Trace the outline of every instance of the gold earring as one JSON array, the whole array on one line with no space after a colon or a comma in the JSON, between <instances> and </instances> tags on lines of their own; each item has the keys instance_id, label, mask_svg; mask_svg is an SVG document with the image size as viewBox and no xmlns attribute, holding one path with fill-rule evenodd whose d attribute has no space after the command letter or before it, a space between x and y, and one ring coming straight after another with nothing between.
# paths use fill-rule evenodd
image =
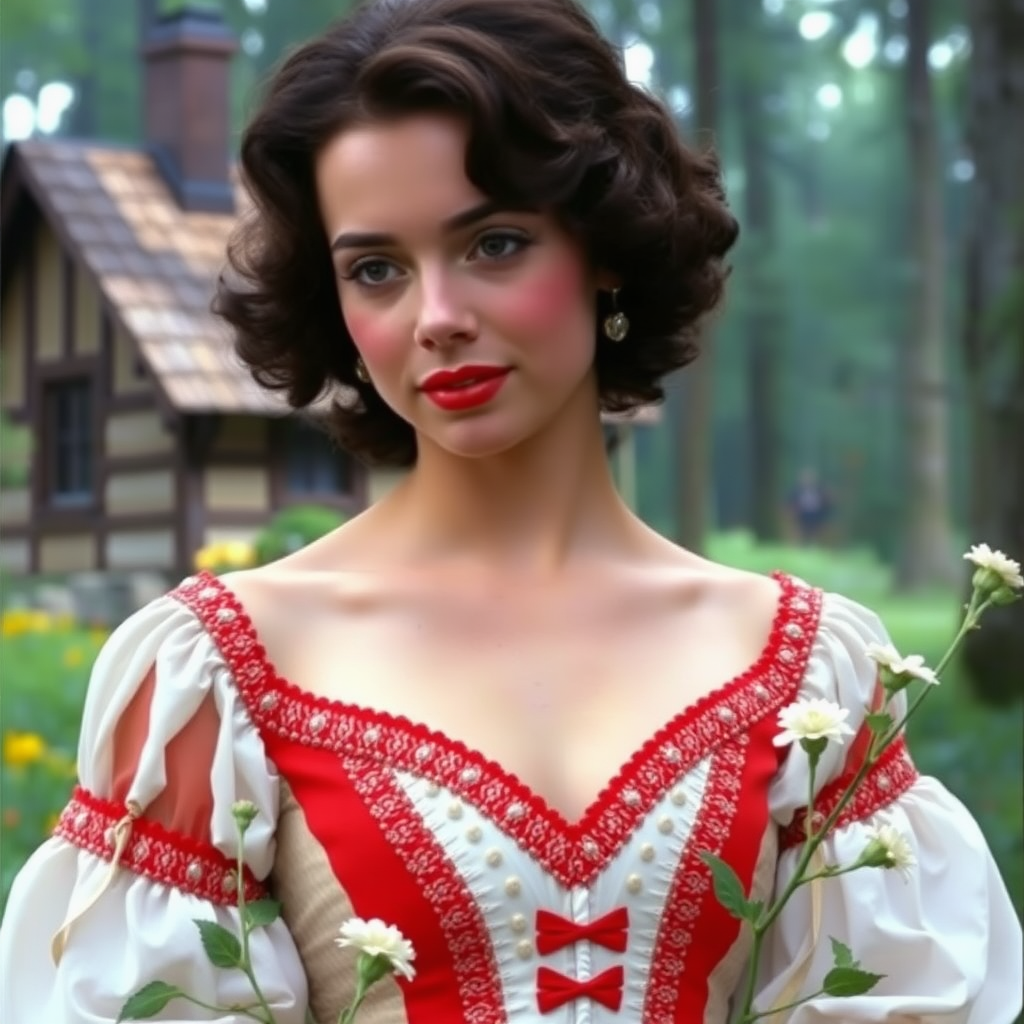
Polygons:
<instances>
[{"instance_id":1,"label":"gold earring","mask_svg":"<svg viewBox=\"0 0 1024 1024\"><path fill-rule=\"evenodd\" d=\"M611 293L613 310L604 320L603 325L604 333L609 340L615 343L623 341L629 333L630 323L627 315L618 309L618 298L619 288L614 288Z\"/></svg>"},{"instance_id":2,"label":"gold earring","mask_svg":"<svg viewBox=\"0 0 1024 1024\"><path fill-rule=\"evenodd\" d=\"M355 364L355 374L358 380L363 383L369 384L371 380L369 373L365 364L361 357L357 357Z\"/></svg>"}]
</instances>

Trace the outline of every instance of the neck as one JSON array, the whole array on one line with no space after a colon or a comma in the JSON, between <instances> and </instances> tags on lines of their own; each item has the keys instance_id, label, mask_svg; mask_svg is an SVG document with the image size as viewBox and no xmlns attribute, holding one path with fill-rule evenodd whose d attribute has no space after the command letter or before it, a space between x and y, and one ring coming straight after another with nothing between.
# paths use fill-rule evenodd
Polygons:
<instances>
[{"instance_id":1,"label":"neck","mask_svg":"<svg viewBox=\"0 0 1024 1024\"><path fill-rule=\"evenodd\" d=\"M427 442L421 443L417 466L385 501L392 537L402 537L402 550L393 553L408 565L442 560L532 576L543 576L575 562L624 548L646 531L619 498L608 464L601 426L596 414L565 417L532 440L498 456L476 459L458 457Z\"/></svg>"}]
</instances>

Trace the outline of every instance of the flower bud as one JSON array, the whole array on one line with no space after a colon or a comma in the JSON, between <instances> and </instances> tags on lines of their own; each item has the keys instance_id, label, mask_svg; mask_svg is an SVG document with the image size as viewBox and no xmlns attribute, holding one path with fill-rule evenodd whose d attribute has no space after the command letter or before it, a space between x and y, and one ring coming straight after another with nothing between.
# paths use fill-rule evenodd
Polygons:
<instances>
[{"instance_id":1,"label":"flower bud","mask_svg":"<svg viewBox=\"0 0 1024 1024\"><path fill-rule=\"evenodd\" d=\"M242 834L246 832L259 812L253 801L245 800L240 800L232 804L232 814Z\"/></svg>"}]
</instances>

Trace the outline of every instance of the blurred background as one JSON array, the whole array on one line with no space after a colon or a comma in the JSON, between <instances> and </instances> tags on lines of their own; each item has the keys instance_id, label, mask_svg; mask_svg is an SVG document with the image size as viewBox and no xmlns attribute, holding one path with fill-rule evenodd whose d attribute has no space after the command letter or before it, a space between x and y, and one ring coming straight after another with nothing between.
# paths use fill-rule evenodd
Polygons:
<instances>
[{"instance_id":1,"label":"blurred background","mask_svg":"<svg viewBox=\"0 0 1024 1024\"><path fill-rule=\"evenodd\" d=\"M716 145L741 233L725 307L705 332L706 355L670 383L667 402L650 415L607 425L609 455L627 499L654 527L713 558L758 570L783 569L867 603L881 612L901 650L937 660L956 629L970 574L961 553L976 541L1024 557L1024 12L1015 0L591 0L586 5L623 52L630 78L665 97L693 145ZM387 486L304 434L268 432L267 449L283 466L263 501L238 497L263 443L239 441L239 406L186 397L142 318L125 314L125 289L75 232L99 178L128 223L157 192L131 193L134 164L119 168L120 193L104 170L154 148L140 40L159 20L184 13L226 27L238 47L227 64L223 152L230 152L262 80L284 52L348 9L344 0L234 0L191 4L119 0L4 0L0 63L4 173L5 307L0 373L5 378L0 460L3 607L2 898L19 863L50 826L71 784L78 717L90 662L111 624L150 588L154 592L196 563L215 569L272 558L342 520ZM47 309L18 314L19 255L34 231L49 231L65 289L95 290L102 344L134 346L135 417L152 405L163 428L185 438L186 465L204 438L224 457L203 464L209 504L186 516L182 488L165 491L166 522L187 520L163 560L153 553L160 511L140 496L146 449L133 449L99 473L103 449L67 440L95 428L109 447L131 430L96 426L118 404L65 389L35 403L11 381L44 352ZM1019 908L1024 894L1022 729L1024 725L1024 603L993 613L911 726L918 766L941 777L980 820ZM115 546L110 472L135 476L135 542ZM45 534L48 497L76 500L93 515ZM222 247L215 244L205 272L190 262L203 307ZM75 529L109 542L106 555L84 556ZM34 303L47 272L37 243ZM171 313L193 300L165 289ZM56 469L46 469L40 445L52 444ZM74 177L77 160L87 161L93 178ZM82 359L67 347L50 361ZM203 238L220 237L208 218Z\"/></svg>"}]
</instances>

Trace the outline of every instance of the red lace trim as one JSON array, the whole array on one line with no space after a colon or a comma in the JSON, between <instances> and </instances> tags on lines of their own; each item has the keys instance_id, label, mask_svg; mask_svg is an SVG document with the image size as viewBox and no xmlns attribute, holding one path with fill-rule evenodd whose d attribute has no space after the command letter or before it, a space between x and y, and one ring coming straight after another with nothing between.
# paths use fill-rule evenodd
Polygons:
<instances>
[{"instance_id":1,"label":"red lace trim","mask_svg":"<svg viewBox=\"0 0 1024 1024\"><path fill-rule=\"evenodd\" d=\"M457 980L465 1024L506 1024L501 978L494 956L491 934L472 894L433 833L428 829L395 779L394 773L384 765L367 765L365 757L342 757L342 763L360 796L392 846L402 857L434 911L445 937L446 950Z\"/></svg>"},{"instance_id":2,"label":"red lace trim","mask_svg":"<svg viewBox=\"0 0 1024 1024\"><path fill-rule=\"evenodd\" d=\"M590 884L622 847L654 803L702 758L794 699L807 664L817 629L822 593L784 574L774 575L782 591L768 643L753 666L679 714L661 729L619 770L578 822L570 823L512 773L463 744L409 719L309 694L278 675L241 604L216 576L204 572L183 581L172 595L196 613L221 650L257 727L309 747L353 754L433 780L482 810L566 887Z\"/></svg>"},{"instance_id":3,"label":"red lace trim","mask_svg":"<svg viewBox=\"0 0 1024 1024\"><path fill-rule=\"evenodd\" d=\"M888 747L867 774L850 801L837 820L836 829L870 817L905 793L919 776L904 739L900 738ZM852 780L856 772L848 772L826 785L815 802L815 816L820 822L835 808L843 792ZM805 812L802 808L781 834L781 848L786 849L801 844L805 838Z\"/></svg>"},{"instance_id":4,"label":"red lace trim","mask_svg":"<svg viewBox=\"0 0 1024 1024\"><path fill-rule=\"evenodd\" d=\"M237 903L237 865L213 846L169 830L143 817L133 823L131 836L120 865L137 874L214 903L224 905ZM97 796L78 786L62 812L53 834L109 862L113 855L113 828L125 815L124 805ZM244 873L246 900L256 900L268 895L265 888L247 868Z\"/></svg>"}]
</instances>

